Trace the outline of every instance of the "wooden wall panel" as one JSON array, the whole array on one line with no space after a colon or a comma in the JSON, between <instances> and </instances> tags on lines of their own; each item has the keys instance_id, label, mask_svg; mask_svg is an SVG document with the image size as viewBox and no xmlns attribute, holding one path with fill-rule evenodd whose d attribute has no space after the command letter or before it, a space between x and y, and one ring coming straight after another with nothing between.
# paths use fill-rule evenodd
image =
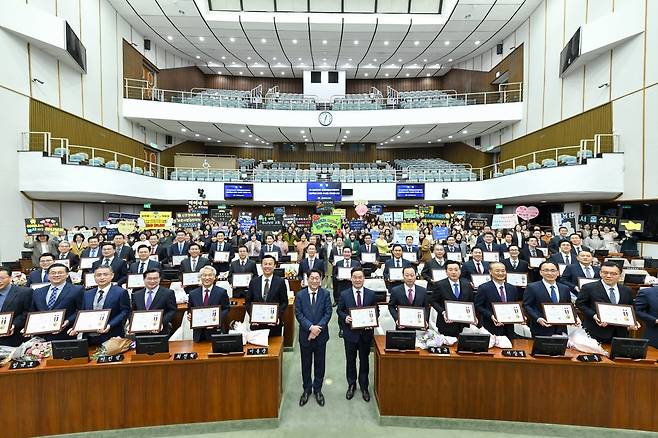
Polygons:
<instances>
[{"instance_id":1,"label":"wooden wall panel","mask_svg":"<svg viewBox=\"0 0 658 438\"><path fill-rule=\"evenodd\" d=\"M420 147L418 148L378 149L376 151L376 159L378 160L391 161L397 159L429 158L439 158L441 153L440 147Z\"/></svg>"},{"instance_id":2,"label":"wooden wall panel","mask_svg":"<svg viewBox=\"0 0 658 438\"><path fill-rule=\"evenodd\" d=\"M447 90L454 90L458 93L478 92L485 91L491 91L498 88L490 85L489 77L489 73L481 71L458 69L451 69L442 79L442 89Z\"/></svg>"},{"instance_id":3,"label":"wooden wall panel","mask_svg":"<svg viewBox=\"0 0 658 438\"><path fill-rule=\"evenodd\" d=\"M380 90L386 96L386 87L390 86L398 91L429 90L437 90L442 89L442 77L423 77L425 78L401 79L403 78L391 79L375 79L371 80L353 79L346 80L346 93L351 94L362 93L366 93L370 92L370 88L373 86Z\"/></svg>"},{"instance_id":4,"label":"wooden wall panel","mask_svg":"<svg viewBox=\"0 0 658 438\"><path fill-rule=\"evenodd\" d=\"M219 155L233 155L239 158L252 158L256 160L267 160L272 159L272 149L268 148L252 148L240 147L218 146L207 146L206 150L208 154Z\"/></svg>"},{"instance_id":5,"label":"wooden wall panel","mask_svg":"<svg viewBox=\"0 0 658 438\"><path fill-rule=\"evenodd\" d=\"M133 47L130 43L125 40L122 40L123 54L123 78L142 79L142 72L143 58L142 54Z\"/></svg>"},{"instance_id":6,"label":"wooden wall panel","mask_svg":"<svg viewBox=\"0 0 658 438\"><path fill-rule=\"evenodd\" d=\"M161 152L160 157L160 165L168 167L174 167L174 158L175 154L179 153L200 154L208 154L206 146L203 143L191 141L186 141Z\"/></svg>"},{"instance_id":7,"label":"wooden wall panel","mask_svg":"<svg viewBox=\"0 0 658 438\"><path fill-rule=\"evenodd\" d=\"M522 82L524 73L523 68L524 57L523 54L523 43L514 49L514 51L503 59L489 71L488 82L490 83L496 79L496 72L504 73L505 71L509 71L510 75L508 79L508 83ZM496 91L497 87L495 87Z\"/></svg>"},{"instance_id":8,"label":"wooden wall panel","mask_svg":"<svg viewBox=\"0 0 658 438\"><path fill-rule=\"evenodd\" d=\"M157 87L161 89L172 90L178 90L189 91L193 88L202 88L206 87L206 75L195 66L188 66L190 67L173 68L160 70L157 77Z\"/></svg>"},{"instance_id":9,"label":"wooden wall panel","mask_svg":"<svg viewBox=\"0 0 658 438\"><path fill-rule=\"evenodd\" d=\"M360 163L373 162L375 159L375 152L374 145L366 145L366 152L352 152L348 151L330 152L299 150L292 152L286 152L279 150L274 152L274 159L283 162L338 163Z\"/></svg>"},{"instance_id":10,"label":"wooden wall panel","mask_svg":"<svg viewBox=\"0 0 658 438\"><path fill-rule=\"evenodd\" d=\"M450 143L441 148L439 157L453 163L470 163L474 169L487 166L493 163L493 154L482 152L464 143L457 142L455 143Z\"/></svg>"},{"instance_id":11,"label":"wooden wall panel","mask_svg":"<svg viewBox=\"0 0 658 438\"><path fill-rule=\"evenodd\" d=\"M206 75L206 88L222 89L245 90L251 90L259 85L263 85L263 96L272 86L279 85L279 92L294 93L303 93L303 82L301 78L288 78L284 79L280 78L256 77L233 76L221 75Z\"/></svg>"}]
</instances>

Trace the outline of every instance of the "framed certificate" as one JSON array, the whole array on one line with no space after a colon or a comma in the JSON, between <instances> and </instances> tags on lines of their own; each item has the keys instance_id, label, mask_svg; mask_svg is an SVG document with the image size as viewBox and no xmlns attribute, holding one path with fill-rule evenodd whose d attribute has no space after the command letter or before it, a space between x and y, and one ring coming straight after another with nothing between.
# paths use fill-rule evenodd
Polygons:
<instances>
[{"instance_id":1,"label":"framed certificate","mask_svg":"<svg viewBox=\"0 0 658 438\"><path fill-rule=\"evenodd\" d=\"M474 287L477 288L482 284L492 280L489 274L472 274L471 277L471 283L472 281Z\"/></svg>"},{"instance_id":2,"label":"framed certificate","mask_svg":"<svg viewBox=\"0 0 658 438\"><path fill-rule=\"evenodd\" d=\"M159 262L159 256L156 254L154 254L149 256L149 259L156 262Z\"/></svg>"},{"instance_id":3,"label":"framed certificate","mask_svg":"<svg viewBox=\"0 0 658 438\"><path fill-rule=\"evenodd\" d=\"M389 271L389 280L392 281L403 281L403 268L390 268Z\"/></svg>"},{"instance_id":4,"label":"framed certificate","mask_svg":"<svg viewBox=\"0 0 658 438\"><path fill-rule=\"evenodd\" d=\"M357 329L374 328L378 326L378 321L377 314L375 306L365 307L349 308L349 314L352 320L351 325L351 329Z\"/></svg>"},{"instance_id":5,"label":"framed certificate","mask_svg":"<svg viewBox=\"0 0 658 438\"><path fill-rule=\"evenodd\" d=\"M543 253L544 257L548 257L548 255L549 249L546 247L537 247L537 250L541 251Z\"/></svg>"},{"instance_id":6,"label":"framed certificate","mask_svg":"<svg viewBox=\"0 0 658 438\"><path fill-rule=\"evenodd\" d=\"M497 252L490 252L486 251L488 252L483 252L483 260L487 262L498 262L499 260L499 253Z\"/></svg>"},{"instance_id":7,"label":"framed certificate","mask_svg":"<svg viewBox=\"0 0 658 438\"><path fill-rule=\"evenodd\" d=\"M565 264L558 264L559 274L561 277L563 274L564 270L565 270L567 265Z\"/></svg>"},{"instance_id":8,"label":"framed certificate","mask_svg":"<svg viewBox=\"0 0 658 438\"><path fill-rule=\"evenodd\" d=\"M290 261L294 263L298 261L298 253L293 251L288 254L290 258Z\"/></svg>"},{"instance_id":9,"label":"framed certificate","mask_svg":"<svg viewBox=\"0 0 658 438\"><path fill-rule=\"evenodd\" d=\"M273 252L264 252L264 255L268 255L274 257L274 258L277 262L279 259L279 253L275 251L271 251Z\"/></svg>"},{"instance_id":10,"label":"framed certificate","mask_svg":"<svg viewBox=\"0 0 658 438\"><path fill-rule=\"evenodd\" d=\"M96 287L97 285L95 280L94 273L85 273L84 278L84 284L85 288L87 288Z\"/></svg>"},{"instance_id":11,"label":"framed certificate","mask_svg":"<svg viewBox=\"0 0 658 438\"><path fill-rule=\"evenodd\" d=\"M191 272L189 273L183 273L182 276L182 282L183 286L195 286L200 284L200 276L199 272Z\"/></svg>"},{"instance_id":12,"label":"framed certificate","mask_svg":"<svg viewBox=\"0 0 658 438\"><path fill-rule=\"evenodd\" d=\"M181 264L182 260L184 260L189 257L185 255L173 255L171 264L174 266L178 266Z\"/></svg>"},{"instance_id":13,"label":"framed certificate","mask_svg":"<svg viewBox=\"0 0 658 438\"><path fill-rule=\"evenodd\" d=\"M51 284L47 282L45 283L34 283L29 287L33 290L39 289L43 287L49 286Z\"/></svg>"},{"instance_id":14,"label":"framed certificate","mask_svg":"<svg viewBox=\"0 0 658 438\"><path fill-rule=\"evenodd\" d=\"M527 274L525 273L507 273L507 276L506 281L511 284L518 287L526 287L528 282L527 279Z\"/></svg>"},{"instance_id":15,"label":"framed certificate","mask_svg":"<svg viewBox=\"0 0 658 438\"><path fill-rule=\"evenodd\" d=\"M542 307L544 312L545 318L547 323L553 325L572 325L576 324L576 312L572 303L542 303Z\"/></svg>"},{"instance_id":16,"label":"framed certificate","mask_svg":"<svg viewBox=\"0 0 658 438\"><path fill-rule=\"evenodd\" d=\"M450 301L446 300L444 304L447 319L453 322L476 324L476 320L474 304L470 302Z\"/></svg>"},{"instance_id":17,"label":"framed certificate","mask_svg":"<svg viewBox=\"0 0 658 438\"><path fill-rule=\"evenodd\" d=\"M350 280L351 278L351 272L352 268L350 267L338 267L337 275L337 279L340 280Z\"/></svg>"},{"instance_id":18,"label":"framed certificate","mask_svg":"<svg viewBox=\"0 0 658 438\"><path fill-rule=\"evenodd\" d=\"M583 285L591 283L600 281L600 278L594 278L578 277L578 286L580 289Z\"/></svg>"},{"instance_id":19,"label":"framed certificate","mask_svg":"<svg viewBox=\"0 0 658 438\"><path fill-rule=\"evenodd\" d=\"M599 320L613 326L631 327L637 325L634 308L629 305L610 304L608 303L597 302L596 305L597 313Z\"/></svg>"},{"instance_id":20,"label":"framed certificate","mask_svg":"<svg viewBox=\"0 0 658 438\"><path fill-rule=\"evenodd\" d=\"M377 254L375 253L361 253L361 262L364 264L369 263L367 264L372 264L376 263Z\"/></svg>"},{"instance_id":21,"label":"framed certificate","mask_svg":"<svg viewBox=\"0 0 658 438\"><path fill-rule=\"evenodd\" d=\"M447 278L447 273L445 269L432 269L432 280L433 282L437 282L443 279Z\"/></svg>"},{"instance_id":22,"label":"framed certificate","mask_svg":"<svg viewBox=\"0 0 658 438\"><path fill-rule=\"evenodd\" d=\"M4 313L0 313L0 336L3 336L8 335L11 329L13 320L13 312L2 312Z\"/></svg>"},{"instance_id":23,"label":"framed certificate","mask_svg":"<svg viewBox=\"0 0 658 438\"><path fill-rule=\"evenodd\" d=\"M417 254L413 252L403 252L402 257L404 259L409 261L413 263L416 263L417 261Z\"/></svg>"},{"instance_id":24,"label":"framed certificate","mask_svg":"<svg viewBox=\"0 0 658 438\"><path fill-rule=\"evenodd\" d=\"M87 269L91 269L94 262L98 260L98 258L90 257L82 257L80 260L80 269L86 270Z\"/></svg>"},{"instance_id":25,"label":"framed certificate","mask_svg":"<svg viewBox=\"0 0 658 438\"><path fill-rule=\"evenodd\" d=\"M143 333L158 332L162 330L162 322L163 310L146 310L142 311L133 311L130 318L128 330L129 333Z\"/></svg>"},{"instance_id":26,"label":"framed certificate","mask_svg":"<svg viewBox=\"0 0 658 438\"><path fill-rule=\"evenodd\" d=\"M503 252L502 255L503 255L503 259L509 259L510 257L510 253L508 252Z\"/></svg>"},{"instance_id":27,"label":"framed certificate","mask_svg":"<svg viewBox=\"0 0 658 438\"><path fill-rule=\"evenodd\" d=\"M235 288L244 288L248 287L250 282L252 278L252 274L250 273L234 273L232 277L232 287Z\"/></svg>"},{"instance_id":28,"label":"framed certificate","mask_svg":"<svg viewBox=\"0 0 658 438\"><path fill-rule=\"evenodd\" d=\"M196 328L217 327L221 325L220 317L221 313L221 306L211 306L209 307L199 307L191 308L191 326L193 329Z\"/></svg>"},{"instance_id":29,"label":"framed certificate","mask_svg":"<svg viewBox=\"0 0 658 438\"><path fill-rule=\"evenodd\" d=\"M26 336L55 333L60 331L64 322L65 310L53 310L55 311L35 312L30 312L27 316L27 320L24 331Z\"/></svg>"},{"instance_id":30,"label":"framed certificate","mask_svg":"<svg viewBox=\"0 0 658 438\"><path fill-rule=\"evenodd\" d=\"M251 314L251 323L260 324L276 324L278 319L278 303L252 303Z\"/></svg>"},{"instance_id":31,"label":"framed certificate","mask_svg":"<svg viewBox=\"0 0 658 438\"><path fill-rule=\"evenodd\" d=\"M445 256L447 260L457 261L458 262L462 262L462 254L458 252L446 252Z\"/></svg>"},{"instance_id":32,"label":"framed certificate","mask_svg":"<svg viewBox=\"0 0 658 438\"><path fill-rule=\"evenodd\" d=\"M398 318L397 323L399 327L408 328L413 328L421 330L424 330L426 325L425 310L423 307L397 306L398 314Z\"/></svg>"},{"instance_id":33,"label":"framed certificate","mask_svg":"<svg viewBox=\"0 0 658 438\"><path fill-rule=\"evenodd\" d=\"M144 288L144 279L143 274L130 274L128 275L127 284L127 288L132 289Z\"/></svg>"},{"instance_id":34,"label":"framed certificate","mask_svg":"<svg viewBox=\"0 0 658 438\"><path fill-rule=\"evenodd\" d=\"M534 268L538 268L542 262L543 263L545 260L545 258L543 257L530 257L529 262L529 266Z\"/></svg>"},{"instance_id":35,"label":"framed certificate","mask_svg":"<svg viewBox=\"0 0 658 438\"><path fill-rule=\"evenodd\" d=\"M80 333L95 332L105 329L109 321L111 309L103 309L99 310L84 310L78 311L73 327L73 330Z\"/></svg>"},{"instance_id":36,"label":"framed certificate","mask_svg":"<svg viewBox=\"0 0 658 438\"><path fill-rule=\"evenodd\" d=\"M524 324L526 320L522 308L522 302L508 302L504 303L500 302L493 302L492 305L494 315L497 321L504 324Z\"/></svg>"},{"instance_id":37,"label":"framed certificate","mask_svg":"<svg viewBox=\"0 0 658 438\"><path fill-rule=\"evenodd\" d=\"M61 264L65 266L70 269L70 261L67 257L67 259L56 259L54 262L54 264Z\"/></svg>"},{"instance_id":38,"label":"framed certificate","mask_svg":"<svg viewBox=\"0 0 658 438\"><path fill-rule=\"evenodd\" d=\"M216 263L225 263L229 262L229 260L230 252L226 251L218 251L214 253L214 256L213 261Z\"/></svg>"}]
</instances>

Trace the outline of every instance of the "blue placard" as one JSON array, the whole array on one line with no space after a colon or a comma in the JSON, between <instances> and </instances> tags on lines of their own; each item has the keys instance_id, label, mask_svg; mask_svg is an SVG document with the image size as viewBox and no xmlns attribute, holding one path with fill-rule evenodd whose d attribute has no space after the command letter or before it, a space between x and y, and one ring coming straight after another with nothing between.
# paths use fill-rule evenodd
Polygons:
<instances>
[{"instance_id":1,"label":"blue placard","mask_svg":"<svg viewBox=\"0 0 658 438\"><path fill-rule=\"evenodd\" d=\"M383 205L371 205L367 208L369 208L369 214L378 215L382 214L383 212Z\"/></svg>"},{"instance_id":2,"label":"blue placard","mask_svg":"<svg viewBox=\"0 0 658 438\"><path fill-rule=\"evenodd\" d=\"M352 220L349 222L350 230L353 231L359 231L365 227L365 222L362 220Z\"/></svg>"},{"instance_id":3,"label":"blue placard","mask_svg":"<svg viewBox=\"0 0 658 438\"><path fill-rule=\"evenodd\" d=\"M307 201L329 201L338 202L342 200L341 183L337 182L307 182Z\"/></svg>"},{"instance_id":4,"label":"blue placard","mask_svg":"<svg viewBox=\"0 0 658 438\"><path fill-rule=\"evenodd\" d=\"M418 184L396 184L396 199L425 199L425 183L420 183Z\"/></svg>"},{"instance_id":5,"label":"blue placard","mask_svg":"<svg viewBox=\"0 0 658 438\"><path fill-rule=\"evenodd\" d=\"M439 241L445 239L449 236L449 228L447 227L438 227L434 226L432 230L433 237L435 241Z\"/></svg>"},{"instance_id":6,"label":"blue placard","mask_svg":"<svg viewBox=\"0 0 658 438\"><path fill-rule=\"evenodd\" d=\"M241 218L238 220L239 226L242 232L248 232L250 227L253 226L255 227L257 225L257 221L254 219L245 218Z\"/></svg>"},{"instance_id":7,"label":"blue placard","mask_svg":"<svg viewBox=\"0 0 658 438\"><path fill-rule=\"evenodd\" d=\"M224 199L253 199L253 184L224 184Z\"/></svg>"}]
</instances>

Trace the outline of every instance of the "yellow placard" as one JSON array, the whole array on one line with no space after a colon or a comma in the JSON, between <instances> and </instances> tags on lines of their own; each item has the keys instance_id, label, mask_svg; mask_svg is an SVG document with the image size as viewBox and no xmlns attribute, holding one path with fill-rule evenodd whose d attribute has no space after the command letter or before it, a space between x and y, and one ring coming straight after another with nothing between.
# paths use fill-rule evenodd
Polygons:
<instances>
[{"instance_id":1,"label":"yellow placard","mask_svg":"<svg viewBox=\"0 0 658 438\"><path fill-rule=\"evenodd\" d=\"M155 229L162 229L166 228L170 226L172 222L172 212L145 211L140 211L140 217L144 222L144 229L148 230Z\"/></svg>"},{"instance_id":2,"label":"yellow placard","mask_svg":"<svg viewBox=\"0 0 658 438\"><path fill-rule=\"evenodd\" d=\"M401 230L410 231L417 231L418 227L419 226L415 223L405 222L401 224Z\"/></svg>"},{"instance_id":3,"label":"yellow placard","mask_svg":"<svg viewBox=\"0 0 658 438\"><path fill-rule=\"evenodd\" d=\"M346 209L340 208L334 208L332 214L340 216L342 218L346 218Z\"/></svg>"}]
</instances>

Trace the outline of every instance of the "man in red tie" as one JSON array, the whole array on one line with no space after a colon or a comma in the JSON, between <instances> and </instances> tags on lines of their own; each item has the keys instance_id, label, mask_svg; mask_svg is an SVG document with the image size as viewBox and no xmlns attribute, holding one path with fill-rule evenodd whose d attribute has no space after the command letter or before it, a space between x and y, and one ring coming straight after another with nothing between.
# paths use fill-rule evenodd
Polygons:
<instances>
[{"instance_id":1,"label":"man in red tie","mask_svg":"<svg viewBox=\"0 0 658 438\"><path fill-rule=\"evenodd\" d=\"M211 266L205 266L199 272L200 276L201 286L191 291L189 295L188 306L188 321L192 322L191 314L193 308L206 307L214 307L216 306L221 308L219 325L211 327L197 328L193 328L193 340L196 342L211 340L211 335L222 333L222 326L228 315L230 305L227 290L215 285L216 278L217 274L215 269Z\"/></svg>"},{"instance_id":2,"label":"man in red tie","mask_svg":"<svg viewBox=\"0 0 658 438\"><path fill-rule=\"evenodd\" d=\"M426 328L429 315L429 311L427 290L415 284L416 278L416 270L414 266L403 267L403 284L392 289L388 306L391 315L396 323L397 328L405 328L398 325L398 306L404 306L419 307L424 308Z\"/></svg>"},{"instance_id":3,"label":"man in red tie","mask_svg":"<svg viewBox=\"0 0 658 438\"><path fill-rule=\"evenodd\" d=\"M506 282L506 278L507 272L504 264L499 262L494 262L489 265L489 273L491 280L480 285L475 296L474 304L483 327L493 335L500 336L507 336L510 340L515 337L514 330L514 324L503 324L496 320L493 310L492 303L518 302L522 300L522 296L516 287Z\"/></svg>"}]
</instances>

